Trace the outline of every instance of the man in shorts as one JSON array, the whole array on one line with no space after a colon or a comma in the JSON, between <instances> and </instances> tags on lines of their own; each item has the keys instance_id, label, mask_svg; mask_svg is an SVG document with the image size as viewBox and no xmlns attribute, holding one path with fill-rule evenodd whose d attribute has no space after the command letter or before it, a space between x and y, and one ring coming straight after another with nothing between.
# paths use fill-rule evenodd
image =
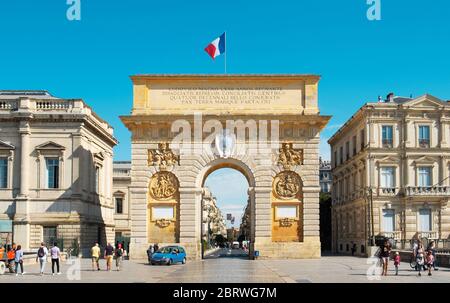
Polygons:
<instances>
[{"instance_id":1,"label":"man in shorts","mask_svg":"<svg viewBox=\"0 0 450 303\"><path fill-rule=\"evenodd\" d=\"M94 272L97 268L98 271L100 271L99 260L100 254L100 250L99 245L100 244L96 243L95 244L91 249L92 267Z\"/></svg>"}]
</instances>

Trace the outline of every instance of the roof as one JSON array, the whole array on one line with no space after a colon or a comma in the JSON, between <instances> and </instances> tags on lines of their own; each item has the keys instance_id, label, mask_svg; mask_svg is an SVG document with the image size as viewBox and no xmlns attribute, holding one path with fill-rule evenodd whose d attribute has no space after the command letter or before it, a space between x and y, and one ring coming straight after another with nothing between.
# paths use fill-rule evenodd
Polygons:
<instances>
[{"instance_id":1,"label":"roof","mask_svg":"<svg viewBox=\"0 0 450 303\"><path fill-rule=\"evenodd\" d=\"M129 76L131 79L140 78L247 78L252 78L250 77L259 78L315 78L320 79L321 76L316 74L137 74Z\"/></svg>"},{"instance_id":2,"label":"roof","mask_svg":"<svg viewBox=\"0 0 450 303\"><path fill-rule=\"evenodd\" d=\"M27 98L48 99L59 99L59 98L52 96L48 91L44 90L0 90L0 99L10 99Z\"/></svg>"}]
</instances>

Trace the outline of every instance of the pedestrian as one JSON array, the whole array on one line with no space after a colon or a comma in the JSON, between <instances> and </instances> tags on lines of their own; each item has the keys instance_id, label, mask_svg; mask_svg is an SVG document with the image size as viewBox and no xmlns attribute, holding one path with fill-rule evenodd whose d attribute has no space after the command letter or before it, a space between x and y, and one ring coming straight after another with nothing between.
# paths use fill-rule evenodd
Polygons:
<instances>
[{"instance_id":1,"label":"pedestrian","mask_svg":"<svg viewBox=\"0 0 450 303\"><path fill-rule=\"evenodd\" d=\"M416 269L418 272L418 276L421 276L421 272L422 268L424 268L425 261L424 258L424 254L423 245L419 242L418 246L417 247L415 255L416 255Z\"/></svg>"},{"instance_id":2,"label":"pedestrian","mask_svg":"<svg viewBox=\"0 0 450 303\"><path fill-rule=\"evenodd\" d=\"M116 265L117 272L118 271L120 271L120 267L123 259L124 249L123 251L122 245L123 244L119 243L115 251Z\"/></svg>"},{"instance_id":3,"label":"pedestrian","mask_svg":"<svg viewBox=\"0 0 450 303\"><path fill-rule=\"evenodd\" d=\"M426 258L426 262L428 269L428 276L430 276L432 275L431 271L434 261L434 257L431 250L428 250L427 253Z\"/></svg>"},{"instance_id":4,"label":"pedestrian","mask_svg":"<svg viewBox=\"0 0 450 303\"><path fill-rule=\"evenodd\" d=\"M158 252L159 248L159 247L158 243L155 243L153 247L153 253L154 253Z\"/></svg>"},{"instance_id":5,"label":"pedestrian","mask_svg":"<svg viewBox=\"0 0 450 303\"><path fill-rule=\"evenodd\" d=\"M40 266L40 274L41 276L44 275L45 265L47 261L48 251L47 247L46 247L44 242L42 242L41 245L38 250L36 258L36 262L40 261L39 262Z\"/></svg>"},{"instance_id":6,"label":"pedestrian","mask_svg":"<svg viewBox=\"0 0 450 303\"><path fill-rule=\"evenodd\" d=\"M23 258L24 254L20 244L18 245L15 252L15 272L17 277L18 275L18 270L20 265L21 272L21 276L25 274L23 266Z\"/></svg>"},{"instance_id":7,"label":"pedestrian","mask_svg":"<svg viewBox=\"0 0 450 303\"><path fill-rule=\"evenodd\" d=\"M55 275L55 264L57 268L57 274L60 275L60 250L56 242L55 242L53 246L50 250L51 261L52 265L52 275Z\"/></svg>"},{"instance_id":8,"label":"pedestrian","mask_svg":"<svg viewBox=\"0 0 450 303\"><path fill-rule=\"evenodd\" d=\"M151 259L154 252L154 247L153 245L149 245L149 248L147 250L148 262L151 263Z\"/></svg>"},{"instance_id":9,"label":"pedestrian","mask_svg":"<svg viewBox=\"0 0 450 303\"><path fill-rule=\"evenodd\" d=\"M438 269L437 267L436 269L436 259L437 261L436 254L437 252L435 246L435 241L431 241L427 250L431 250L433 257L433 262L432 266L435 271L439 270Z\"/></svg>"},{"instance_id":10,"label":"pedestrian","mask_svg":"<svg viewBox=\"0 0 450 303\"><path fill-rule=\"evenodd\" d=\"M15 253L17 248L16 248L14 243L13 242L13 246L8 245L7 248L7 254L9 272L11 273L15 272Z\"/></svg>"},{"instance_id":11,"label":"pedestrian","mask_svg":"<svg viewBox=\"0 0 450 303\"><path fill-rule=\"evenodd\" d=\"M106 263L107 271L111 271L113 256L114 252L114 248L112 247L110 243L109 242L105 248L104 253L104 257L106 261Z\"/></svg>"},{"instance_id":12,"label":"pedestrian","mask_svg":"<svg viewBox=\"0 0 450 303\"><path fill-rule=\"evenodd\" d=\"M351 251L352 256L354 256L356 252L357 248L357 246L355 242L352 246Z\"/></svg>"},{"instance_id":13,"label":"pedestrian","mask_svg":"<svg viewBox=\"0 0 450 303\"><path fill-rule=\"evenodd\" d=\"M387 276L388 266L391 249L390 242L387 240L386 239L382 247L381 248L380 256L382 260L383 268L382 275Z\"/></svg>"},{"instance_id":14,"label":"pedestrian","mask_svg":"<svg viewBox=\"0 0 450 303\"><path fill-rule=\"evenodd\" d=\"M398 270L400 263L401 260L399 252L397 252L399 251L395 252L394 261L395 271L395 275L398 275Z\"/></svg>"},{"instance_id":15,"label":"pedestrian","mask_svg":"<svg viewBox=\"0 0 450 303\"><path fill-rule=\"evenodd\" d=\"M100 244L96 243L95 244L91 249L92 267L93 271L97 270L100 271L99 261L100 255L100 250L99 245Z\"/></svg>"}]
</instances>

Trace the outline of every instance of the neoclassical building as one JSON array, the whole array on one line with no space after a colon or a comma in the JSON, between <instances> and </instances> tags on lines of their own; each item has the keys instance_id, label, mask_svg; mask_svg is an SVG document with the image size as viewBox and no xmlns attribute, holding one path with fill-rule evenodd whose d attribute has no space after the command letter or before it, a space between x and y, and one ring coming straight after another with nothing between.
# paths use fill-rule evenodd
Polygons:
<instances>
[{"instance_id":1,"label":"neoclassical building","mask_svg":"<svg viewBox=\"0 0 450 303\"><path fill-rule=\"evenodd\" d=\"M63 241L64 248L79 247L82 254L86 254L96 240L103 245L114 239L114 228L112 194L112 170L113 148L117 143L111 126L95 114L93 110L81 99L62 99L54 97L45 91L0 91L0 221L10 222L13 227L12 233L14 242L21 245L26 250L37 249L42 241L48 244L56 240Z\"/></svg>"},{"instance_id":2,"label":"neoclassical building","mask_svg":"<svg viewBox=\"0 0 450 303\"><path fill-rule=\"evenodd\" d=\"M447 245L450 234L450 211L448 204L450 193L450 103L428 95L415 98L403 98L389 94L386 99L363 105L328 141L331 147L333 172L332 200L333 251L343 253L350 252L353 245L357 247L357 253L362 255L370 253L367 248L372 245L371 241L377 236L386 236L394 239L397 247L409 249L413 239L436 240L439 246Z\"/></svg>"},{"instance_id":3,"label":"neoclassical building","mask_svg":"<svg viewBox=\"0 0 450 303\"><path fill-rule=\"evenodd\" d=\"M222 213L220 209L218 208L216 199L208 188L206 187L204 188L202 204L203 208L202 219L202 235L204 240L208 241L212 241L217 235L221 235L225 238L227 237L227 233L226 224Z\"/></svg>"},{"instance_id":4,"label":"neoclassical building","mask_svg":"<svg viewBox=\"0 0 450 303\"><path fill-rule=\"evenodd\" d=\"M149 244L157 241L160 245L177 243L185 247L189 258L201 258L202 202L204 182L208 175L217 169L228 167L240 171L246 178L249 186L250 230L250 257L257 250L261 258L320 258L319 213L319 160L318 149L320 132L331 117L320 115L318 104L318 87L319 77L314 75L138 75L132 77L134 94L132 111L130 115L120 117L132 134L131 206L131 242L130 249L132 258L145 258L145 252Z\"/></svg>"}]
</instances>

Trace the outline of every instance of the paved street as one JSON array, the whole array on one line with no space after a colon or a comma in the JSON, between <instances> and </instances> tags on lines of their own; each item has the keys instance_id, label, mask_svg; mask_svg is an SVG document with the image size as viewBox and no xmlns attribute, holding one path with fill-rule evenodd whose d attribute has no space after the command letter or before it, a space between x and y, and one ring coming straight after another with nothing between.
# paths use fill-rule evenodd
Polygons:
<instances>
[{"instance_id":1,"label":"paved street","mask_svg":"<svg viewBox=\"0 0 450 303\"><path fill-rule=\"evenodd\" d=\"M184 283L195 282L250 283L278 282L299 283L322 282L334 282L351 283L370 282L374 283L395 282L407 283L416 282L450 282L450 269L442 268L438 271L434 272L432 277L425 275L418 277L416 273L410 269L409 264L402 263L399 276L394 276L392 262L390 268L390 276L372 281L368 280L366 274L372 265L367 259L355 257L339 256L326 256L318 260L261 260L251 261L242 257L242 251L238 250L233 251L221 250L204 261L190 261L185 265L178 264L171 266L148 266L145 261L125 261L123 270L119 272L115 271L106 273L104 259L101 264L102 272L92 271L89 259L82 259L80 263L81 269L79 273L80 280L69 280L70 277L77 277L73 266L64 264L62 268L63 274L59 276L52 276L50 266L47 262L46 275L38 276L39 269L37 264L29 265L25 268L26 273L23 277L7 274L0 276L0 283L13 282L84 282L88 283L103 282L144 283L167 282L180 282Z\"/></svg>"}]
</instances>

